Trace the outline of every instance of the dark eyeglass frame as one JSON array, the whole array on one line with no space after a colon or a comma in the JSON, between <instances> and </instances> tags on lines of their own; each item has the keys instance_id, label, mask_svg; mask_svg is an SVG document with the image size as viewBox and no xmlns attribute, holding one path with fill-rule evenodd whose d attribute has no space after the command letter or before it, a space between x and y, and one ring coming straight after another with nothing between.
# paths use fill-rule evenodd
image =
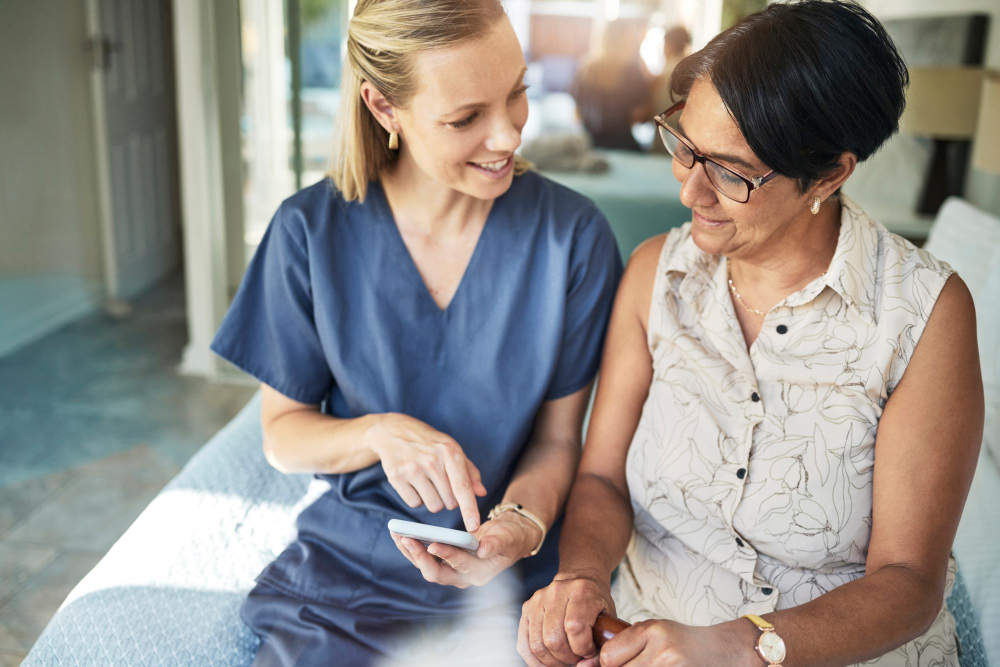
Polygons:
<instances>
[{"instance_id":1,"label":"dark eyeglass frame","mask_svg":"<svg viewBox=\"0 0 1000 667\"><path fill-rule=\"evenodd\" d=\"M749 201L750 194L778 175L773 169L762 177L749 177L729 167L723 165L710 158L701 155L691 146L689 142L679 135L665 123L667 118L681 111L685 106L687 100L682 100L656 116L654 120L659 127L668 132L687 147L693 157L691 164L687 165L677 157L667 144L663 141L665 147L673 159L677 159L686 169L693 169L699 161L706 169L706 176L710 175L706 163L710 163L732 174L744 182L748 188L746 198L741 200L733 197L726 193L709 177L709 181L718 192L727 198L738 203L745 203Z\"/></svg>"}]
</instances>

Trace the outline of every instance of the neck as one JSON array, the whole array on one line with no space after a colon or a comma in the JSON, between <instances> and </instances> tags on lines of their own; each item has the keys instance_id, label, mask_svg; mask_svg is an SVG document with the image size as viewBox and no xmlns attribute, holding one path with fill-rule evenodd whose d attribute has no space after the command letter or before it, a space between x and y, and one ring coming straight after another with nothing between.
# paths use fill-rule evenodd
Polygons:
<instances>
[{"instance_id":1,"label":"neck","mask_svg":"<svg viewBox=\"0 0 1000 667\"><path fill-rule=\"evenodd\" d=\"M402 148L398 161L379 176L396 223L401 229L431 236L448 236L459 235L469 226L483 220L493 204L493 200L482 200L444 185L428 176L416 163L409 152Z\"/></svg>"},{"instance_id":2,"label":"neck","mask_svg":"<svg viewBox=\"0 0 1000 667\"><path fill-rule=\"evenodd\" d=\"M736 256L729 257L730 267L734 281L743 292L757 295L762 302L772 301L776 303L784 296L800 289L826 271L835 251L840 230L841 204L836 198L825 203L818 214L814 216L807 211L777 232L781 239L778 243L768 243L762 251L746 257Z\"/></svg>"}]
</instances>

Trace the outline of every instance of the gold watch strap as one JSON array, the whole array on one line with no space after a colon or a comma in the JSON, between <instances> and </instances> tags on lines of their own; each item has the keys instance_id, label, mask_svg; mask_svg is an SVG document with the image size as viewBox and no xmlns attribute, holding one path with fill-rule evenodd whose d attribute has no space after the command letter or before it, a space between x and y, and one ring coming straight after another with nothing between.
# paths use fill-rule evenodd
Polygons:
<instances>
[{"instance_id":1,"label":"gold watch strap","mask_svg":"<svg viewBox=\"0 0 1000 667\"><path fill-rule=\"evenodd\" d=\"M489 513L488 519L493 520L502 513L511 511L523 516L536 525L541 531L541 537L536 547L528 555L529 557L537 554L543 545L547 532L547 528L544 522L536 515L517 503L506 503L495 506Z\"/></svg>"},{"instance_id":2,"label":"gold watch strap","mask_svg":"<svg viewBox=\"0 0 1000 667\"><path fill-rule=\"evenodd\" d=\"M746 614L740 617L745 618L751 621L761 632L758 642L755 648L757 653L769 667L780 667L786 656L785 652L784 643L775 631L774 625L765 620L759 616L752 614ZM770 650L775 647L773 642L777 642L781 646L779 660L775 661L770 655ZM765 647L765 642L770 645Z\"/></svg>"},{"instance_id":3,"label":"gold watch strap","mask_svg":"<svg viewBox=\"0 0 1000 667\"><path fill-rule=\"evenodd\" d=\"M774 628L773 624L770 623L758 616L753 614L746 614L740 617L745 618L749 620L757 626L761 631L768 630L773 630Z\"/></svg>"}]
</instances>

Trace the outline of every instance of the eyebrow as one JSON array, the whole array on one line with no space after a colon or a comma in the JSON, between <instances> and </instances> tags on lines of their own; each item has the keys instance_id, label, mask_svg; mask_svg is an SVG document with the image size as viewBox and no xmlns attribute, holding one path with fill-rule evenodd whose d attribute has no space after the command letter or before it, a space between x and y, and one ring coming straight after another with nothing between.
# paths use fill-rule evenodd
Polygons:
<instances>
[{"instance_id":1,"label":"eyebrow","mask_svg":"<svg viewBox=\"0 0 1000 667\"><path fill-rule=\"evenodd\" d=\"M744 159L734 155L717 153L713 154L703 153L704 157L734 163L739 165L751 171L757 171L759 168L749 163ZM683 136L690 141L682 126L680 118L678 118L678 128Z\"/></svg>"},{"instance_id":2,"label":"eyebrow","mask_svg":"<svg viewBox=\"0 0 1000 667\"><path fill-rule=\"evenodd\" d=\"M452 116L462 111L487 107L489 105L484 102L472 102L461 106L441 116L442 118ZM512 93L522 86L524 78L527 72L527 67L524 67L520 73L514 86L512 87L511 92Z\"/></svg>"}]
</instances>

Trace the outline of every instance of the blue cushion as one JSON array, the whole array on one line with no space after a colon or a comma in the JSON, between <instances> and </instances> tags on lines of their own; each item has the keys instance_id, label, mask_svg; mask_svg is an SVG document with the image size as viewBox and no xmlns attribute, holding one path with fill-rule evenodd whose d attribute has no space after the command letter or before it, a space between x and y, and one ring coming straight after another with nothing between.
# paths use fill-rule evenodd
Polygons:
<instances>
[{"instance_id":1,"label":"blue cushion","mask_svg":"<svg viewBox=\"0 0 1000 667\"><path fill-rule=\"evenodd\" d=\"M957 571L955 582L947 602L949 609L956 621L956 629L960 647L960 667L989 667L979 623L960 567Z\"/></svg>"}]
</instances>

